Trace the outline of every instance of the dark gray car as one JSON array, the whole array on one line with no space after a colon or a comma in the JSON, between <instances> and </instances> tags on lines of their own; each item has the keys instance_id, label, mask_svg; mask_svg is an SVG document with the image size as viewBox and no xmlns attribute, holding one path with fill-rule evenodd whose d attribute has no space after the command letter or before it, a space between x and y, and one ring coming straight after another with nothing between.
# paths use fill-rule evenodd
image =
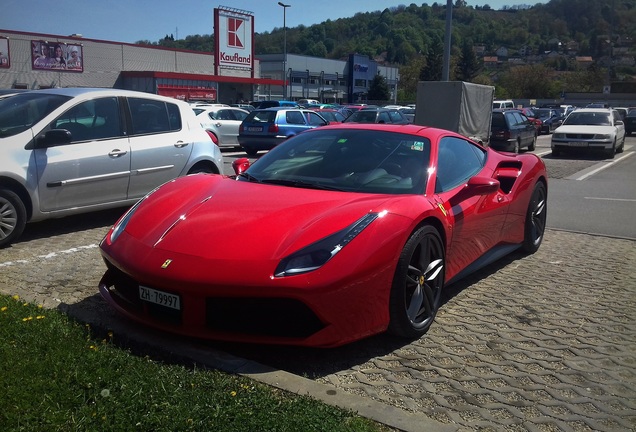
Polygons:
<instances>
[{"instance_id":1,"label":"dark gray car","mask_svg":"<svg viewBox=\"0 0 636 432\"><path fill-rule=\"evenodd\" d=\"M520 149L527 147L530 151L534 150L536 145L537 133L535 126L524 114L517 110L507 110L497 109L492 112L491 129L490 146L496 149L511 151L515 153L519 153Z\"/></svg>"}]
</instances>

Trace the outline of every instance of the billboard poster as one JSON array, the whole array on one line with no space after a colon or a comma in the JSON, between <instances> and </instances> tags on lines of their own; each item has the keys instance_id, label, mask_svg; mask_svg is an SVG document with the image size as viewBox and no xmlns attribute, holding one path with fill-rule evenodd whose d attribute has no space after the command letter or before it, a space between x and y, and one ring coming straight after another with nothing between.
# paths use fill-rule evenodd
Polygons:
<instances>
[{"instance_id":1,"label":"billboard poster","mask_svg":"<svg viewBox=\"0 0 636 432\"><path fill-rule=\"evenodd\" d=\"M82 59L83 57L82 46L78 44L70 44L57 42L39 41L31 41L32 49L32 68L38 70L54 70L76 72L83 72L83 66Z\"/></svg>"},{"instance_id":2,"label":"billboard poster","mask_svg":"<svg viewBox=\"0 0 636 432\"><path fill-rule=\"evenodd\" d=\"M0 68L9 68L10 66L9 44L9 40L7 38L1 37L0 38Z\"/></svg>"},{"instance_id":3,"label":"billboard poster","mask_svg":"<svg viewBox=\"0 0 636 432\"><path fill-rule=\"evenodd\" d=\"M253 70L254 58L253 51L254 17L250 12L229 8L220 7L214 9L215 37L215 68L218 75L218 68L223 67L237 69Z\"/></svg>"}]
</instances>

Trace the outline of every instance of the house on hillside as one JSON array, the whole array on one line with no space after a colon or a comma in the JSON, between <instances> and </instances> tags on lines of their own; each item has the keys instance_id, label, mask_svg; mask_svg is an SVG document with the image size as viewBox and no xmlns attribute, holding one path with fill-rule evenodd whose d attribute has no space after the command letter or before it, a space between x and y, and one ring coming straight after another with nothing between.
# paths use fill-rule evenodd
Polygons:
<instances>
[{"instance_id":1,"label":"house on hillside","mask_svg":"<svg viewBox=\"0 0 636 432\"><path fill-rule=\"evenodd\" d=\"M485 68L489 69L493 69L497 67L499 63L499 60L497 56L487 56L483 57L483 63Z\"/></svg>"},{"instance_id":2,"label":"house on hillside","mask_svg":"<svg viewBox=\"0 0 636 432\"><path fill-rule=\"evenodd\" d=\"M508 57L509 53L508 49L507 48L502 46L497 49L495 53L498 57L502 58Z\"/></svg>"},{"instance_id":3,"label":"house on hillside","mask_svg":"<svg viewBox=\"0 0 636 432\"><path fill-rule=\"evenodd\" d=\"M577 56L576 55L575 60L578 66L582 68L587 68L593 64L593 58L590 56Z\"/></svg>"}]
</instances>

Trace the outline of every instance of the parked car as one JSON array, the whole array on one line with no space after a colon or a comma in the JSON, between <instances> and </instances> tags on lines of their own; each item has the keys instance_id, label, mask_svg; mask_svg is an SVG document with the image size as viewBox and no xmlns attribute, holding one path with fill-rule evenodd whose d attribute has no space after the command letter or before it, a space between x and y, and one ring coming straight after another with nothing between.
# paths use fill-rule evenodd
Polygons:
<instances>
[{"instance_id":1,"label":"parked car","mask_svg":"<svg viewBox=\"0 0 636 432\"><path fill-rule=\"evenodd\" d=\"M312 108L312 110L318 113L326 120L331 124L335 124L344 122L345 116L336 109L330 108Z\"/></svg>"},{"instance_id":2,"label":"parked car","mask_svg":"<svg viewBox=\"0 0 636 432\"><path fill-rule=\"evenodd\" d=\"M255 103L254 106L259 109L264 109L266 108L277 107L299 108L298 102L282 100L279 101L275 100L267 100Z\"/></svg>"},{"instance_id":3,"label":"parked car","mask_svg":"<svg viewBox=\"0 0 636 432\"><path fill-rule=\"evenodd\" d=\"M407 107L403 107L398 109L410 123L414 123L415 112L415 108Z\"/></svg>"},{"instance_id":4,"label":"parked car","mask_svg":"<svg viewBox=\"0 0 636 432\"><path fill-rule=\"evenodd\" d=\"M20 236L28 222L104 209L131 205L160 184L180 176L196 172L223 173L223 161L221 152L198 122L190 106L186 102L147 93L110 89L60 88L19 93L0 101L0 246L7 246Z\"/></svg>"},{"instance_id":5,"label":"parked car","mask_svg":"<svg viewBox=\"0 0 636 432\"><path fill-rule=\"evenodd\" d=\"M519 153L521 149L526 148L531 151L536 148L537 133L535 125L523 114L518 110L513 110L497 109L492 112L491 127L490 146L496 149L511 151L515 153Z\"/></svg>"},{"instance_id":6,"label":"parked car","mask_svg":"<svg viewBox=\"0 0 636 432\"><path fill-rule=\"evenodd\" d=\"M528 107L524 107L519 109L519 111L529 119L534 125L537 132L537 135L540 134L543 123L537 116L534 109Z\"/></svg>"},{"instance_id":7,"label":"parked car","mask_svg":"<svg viewBox=\"0 0 636 432\"><path fill-rule=\"evenodd\" d=\"M375 107L371 108L363 107L363 108L353 113L348 117L346 118L345 123L373 123L396 124L408 124L409 122L407 118L397 109L391 109Z\"/></svg>"},{"instance_id":8,"label":"parked car","mask_svg":"<svg viewBox=\"0 0 636 432\"><path fill-rule=\"evenodd\" d=\"M427 333L443 301L443 288L512 251L531 254L541 246L546 222L548 183L544 162L534 154L509 155L485 148L454 132L414 125L360 124L345 123L308 130L282 143L250 165L247 157L234 161L237 180L216 176L191 176L168 183L143 199L114 225L99 246L106 268L98 291L115 310L158 331L210 339L324 347L336 346L387 331L394 337L412 339Z\"/></svg>"},{"instance_id":9,"label":"parked car","mask_svg":"<svg viewBox=\"0 0 636 432\"><path fill-rule=\"evenodd\" d=\"M240 108L249 112L253 111L255 108L253 105L245 103L240 103L236 104L231 104L230 106L238 108Z\"/></svg>"},{"instance_id":10,"label":"parked car","mask_svg":"<svg viewBox=\"0 0 636 432\"><path fill-rule=\"evenodd\" d=\"M511 100L494 100L493 103L493 110L496 109L510 109L515 108L514 102Z\"/></svg>"},{"instance_id":11,"label":"parked car","mask_svg":"<svg viewBox=\"0 0 636 432\"><path fill-rule=\"evenodd\" d=\"M625 131L627 135L631 135L635 130L636 132L636 108L633 108L628 111L628 113L624 119L624 123Z\"/></svg>"},{"instance_id":12,"label":"parked car","mask_svg":"<svg viewBox=\"0 0 636 432\"><path fill-rule=\"evenodd\" d=\"M214 107L212 108L195 108L193 109L202 127L210 133L213 140L221 147L234 147L239 146L238 137L239 129L240 125L250 112L239 108L229 107Z\"/></svg>"},{"instance_id":13,"label":"parked car","mask_svg":"<svg viewBox=\"0 0 636 432\"><path fill-rule=\"evenodd\" d=\"M269 150L289 138L309 129L327 125L327 121L313 110L292 108L268 108L254 110L244 119L240 126L238 140L240 145L249 156L255 156L259 150Z\"/></svg>"},{"instance_id":14,"label":"parked car","mask_svg":"<svg viewBox=\"0 0 636 432\"><path fill-rule=\"evenodd\" d=\"M625 121L624 120L626 116L629 111L629 108L625 107L613 107L612 109L616 110L619 113L621 120Z\"/></svg>"},{"instance_id":15,"label":"parked car","mask_svg":"<svg viewBox=\"0 0 636 432\"><path fill-rule=\"evenodd\" d=\"M538 108L534 110L534 111L538 118L541 120L542 124L540 132L546 134L550 134L559 126L560 126L563 120L563 117L559 110L550 108Z\"/></svg>"},{"instance_id":16,"label":"parked car","mask_svg":"<svg viewBox=\"0 0 636 432\"><path fill-rule=\"evenodd\" d=\"M597 151L603 151L607 157L613 158L616 152L623 152L626 132L624 124L617 111L605 108L586 108L574 111L568 116L561 126L554 131L551 142L552 155L558 156L564 151L588 150Z\"/></svg>"}]
</instances>

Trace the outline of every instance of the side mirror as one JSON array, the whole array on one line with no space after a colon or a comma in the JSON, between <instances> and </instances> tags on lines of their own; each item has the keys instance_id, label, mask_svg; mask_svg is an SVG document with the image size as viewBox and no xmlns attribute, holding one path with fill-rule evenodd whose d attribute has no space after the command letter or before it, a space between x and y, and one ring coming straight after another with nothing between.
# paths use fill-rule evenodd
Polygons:
<instances>
[{"instance_id":1,"label":"side mirror","mask_svg":"<svg viewBox=\"0 0 636 432\"><path fill-rule=\"evenodd\" d=\"M232 167L236 175L239 175L245 171L250 167L250 162L248 158L238 158L240 159L235 159L232 163Z\"/></svg>"},{"instance_id":2,"label":"side mirror","mask_svg":"<svg viewBox=\"0 0 636 432\"><path fill-rule=\"evenodd\" d=\"M69 144L72 140L72 135L68 130L64 129L53 129L48 131L44 134L39 135L36 139L36 148L42 148L60 145Z\"/></svg>"},{"instance_id":3,"label":"side mirror","mask_svg":"<svg viewBox=\"0 0 636 432\"><path fill-rule=\"evenodd\" d=\"M464 200L477 195L488 195L497 192L500 188L500 183L498 180L488 177L480 176L476 176L469 179L460 192L451 200L450 204L454 206Z\"/></svg>"},{"instance_id":4,"label":"side mirror","mask_svg":"<svg viewBox=\"0 0 636 432\"><path fill-rule=\"evenodd\" d=\"M472 195L488 195L497 191L500 187L500 183L498 180L488 177L480 176L476 176L469 179L465 187L466 192Z\"/></svg>"}]
</instances>

